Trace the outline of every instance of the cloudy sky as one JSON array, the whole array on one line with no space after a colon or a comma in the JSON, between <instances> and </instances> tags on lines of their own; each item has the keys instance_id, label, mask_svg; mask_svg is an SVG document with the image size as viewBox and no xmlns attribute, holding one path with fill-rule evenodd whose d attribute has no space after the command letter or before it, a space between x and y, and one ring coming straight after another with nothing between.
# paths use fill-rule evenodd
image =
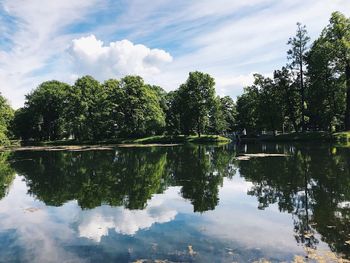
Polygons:
<instances>
[{"instance_id":1,"label":"cloudy sky","mask_svg":"<svg viewBox=\"0 0 350 263\"><path fill-rule=\"evenodd\" d=\"M145 78L147 82L163 86L167 90L174 89L187 78L188 72L196 70L204 71L216 77L217 91L220 95L230 95L234 97L240 94L243 86L249 84L255 72L269 74L273 69L281 67L286 61L286 43L289 37L293 35L298 21L307 25L310 35L314 39L328 22L331 12L337 10L350 15L350 0L250 0L246 1L226 0L154 0L150 1L142 0L0 0L0 90L16 109L24 103L24 95L32 90L42 81L56 79L72 83L79 76L89 74L102 81L108 78L119 78L127 74L138 74Z\"/></svg>"}]
</instances>

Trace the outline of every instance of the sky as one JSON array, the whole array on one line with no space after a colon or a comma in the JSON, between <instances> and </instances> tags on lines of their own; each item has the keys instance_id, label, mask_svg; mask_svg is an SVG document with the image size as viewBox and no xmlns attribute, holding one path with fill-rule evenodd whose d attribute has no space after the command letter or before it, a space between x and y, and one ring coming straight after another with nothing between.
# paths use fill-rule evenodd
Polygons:
<instances>
[{"instance_id":1,"label":"sky","mask_svg":"<svg viewBox=\"0 0 350 263\"><path fill-rule=\"evenodd\" d=\"M322 30L326 26L333 11L340 11L350 16L350 0L214 0L151 0L52 0L48 1L36 0L0 0L0 91L9 101L14 108L22 107L27 94L36 88L41 82L54 79L73 84L78 77L88 74L101 81L111 78L121 78L126 75L135 74L142 76L147 83L159 85L168 91L175 89L187 79L189 72L199 70L210 74L215 78L217 93L221 96L228 95L234 98L242 93L243 87L252 83L254 72L267 75L286 64L287 40L295 34L297 22L305 23L312 39L316 39Z\"/></svg>"}]
</instances>

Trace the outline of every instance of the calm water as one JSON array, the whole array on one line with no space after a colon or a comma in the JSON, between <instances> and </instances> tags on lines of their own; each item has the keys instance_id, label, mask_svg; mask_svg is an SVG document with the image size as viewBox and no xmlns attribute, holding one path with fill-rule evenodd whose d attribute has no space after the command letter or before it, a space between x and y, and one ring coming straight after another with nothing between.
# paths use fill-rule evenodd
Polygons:
<instances>
[{"instance_id":1,"label":"calm water","mask_svg":"<svg viewBox=\"0 0 350 263\"><path fill-rule=\"evenodd\" d=\"M324 145L272 145L183 146L146 148L118 148L114 150L88 151L13 152L0 154L0 262L136 262L152 262L156 260L168 260L165 262L252 262L264 259L274 262L301 260L311 262L322 257L328 262L336 262L336 257L350 260L350 184L350 149ZM245 153L282 153L288 156L257 157L245 160L239 156Z\"/></svg>"}]
</instances>

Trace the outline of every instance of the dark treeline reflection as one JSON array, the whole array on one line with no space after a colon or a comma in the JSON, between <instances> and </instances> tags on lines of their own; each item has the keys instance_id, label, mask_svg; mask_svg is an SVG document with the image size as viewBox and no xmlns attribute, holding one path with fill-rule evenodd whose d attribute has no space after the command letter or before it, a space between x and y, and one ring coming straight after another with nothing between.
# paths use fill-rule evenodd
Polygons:
<instances>
[{"instance_id":1,"label":"dark treeline reflection","mask_svg":"<svg viewBox=\"0 0 350 263\"><path fill-rule=\"evenodd\" d=\"M333 251L344 254L348 259L350 255L350 246L346 243L350 238L350 150L345 148L305 146L288 146L278 147L274 146L267 148L268 152L280 152L288 154L288 157L258 158L240 162L239 167L240 175L254 184L247 194L258 197L258 209L263 209L272 204L277 204L281 211L291 213L293 217L295 236L297 242L311 248L316 249L319 241L315 235L317 231L321 235L321 240L327 243ZM248 152L256 152L256 149L248 148Z\"/></svg>"},{"instance_id":2,"label":"dark treeline reflection","mask_svg":"<svg viewBox=\"0 0 350 263\"><path fill-rule=\"evenodd\" d=\"M242 177L253 184L246 194L257 197L258 209L264 209L273 204L278 205L280 212L287 212L292 215L296 242L310 248L316 248L321 240L327 243L334 252L342 253L350 259L350 251L348 242L350 235L350 150L345 148L337 148L330 145L269 145L251 144L237 147L233 145L217 146L208 146L192 145L173 147L135 148L119 148L113 151L51 152L19 152L0 155L0 199L5 196L16 173L24 177L29 193L48 205L59 206L70 200L76 200L82 209L90 209L105 204L113 206L123 206L129 209L144 209L149 199L156 193L162 193L170 186L180 186L180 192L183 197L191 201L195 212L202 212L215 209L219 202L219 190L223 183L223 178L234 176L237 168ZM286 157L274 157L252 158L248 160L237 161L235 157L245 153L285 153Z\"/></svg>"},{"instance_id":3,"label":"dark treeline reflection","mask_svg":"<svg viewBox=\"0 0 350 263\"><path fill-rule=\"evenodd\" d=\"M217 147L187 146L166 148L162 147L148 148L136 148L118 149L114 151L59 152L18 152L13 155L14 161L12 165L18 174L24 176L29 189L29 193L48 205L59 206L70 200L77 200L79 205L84 209L89 209L105 204L113 206L123 206L130 209L143 209L153 194L161 193L169 186L182 186L181 191L184 198L191 200L195 211L201 212L214 209L218 203L219 187L222 183L224 176L233 175L234 171L232 167L234 152L227 146Z\"/></svg>"},{"instance_id":4,"label":"dark treeline reflection","mask_svg":"<svg viewBox=\"0 0 350 263\"><path fill-rule=\"evenodd\" d=\"M15 171L12 169L8 160L10 154L6 152L2 152L4 153L0 153L0 201L8 192L9 186L10 186L12 182L15 177Z\"/></svg>"}]
</instances>

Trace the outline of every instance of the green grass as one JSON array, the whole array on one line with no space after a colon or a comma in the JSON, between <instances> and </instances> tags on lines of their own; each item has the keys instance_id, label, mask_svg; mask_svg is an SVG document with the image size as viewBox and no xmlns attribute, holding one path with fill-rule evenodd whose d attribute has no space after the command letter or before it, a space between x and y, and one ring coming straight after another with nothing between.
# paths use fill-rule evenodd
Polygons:
<instances>
[{"instance_id":1,"label":"green grass","mask_svg":"<svg viewBox=\"0 0 350 263\"><path fill-rule=\"evenodd\" d=\"M230 139L221 136L215 135L202 135L201 137L197 136L186 136L182 135L174 136L162 135L160 136L152 136L138 139L124 140L123 139L122 143L130 143L143 144L164 143L162 144L171 143L213 143L226 142L230 142Z\"/></svg>"},{"instance_id":2,"label":"green grass","mask_svg":"<svg viewBox=\"0 0 350 263\"><path fill-rule=\"evenodd\" d=\"M339 146L348 147L350 147L350 131L348 131L344 132L334 133L333 136L334 140L336 141Z\"/></svg>"},{"instance_id":3,"label":"green grass","mask_svg":"<svg viewBox=\"0 0 350 263\"><path fill-rule=\"evenodd\" d=\"M281 134L279 135L262 138L263 141L279 142L298 141L330 141L334 140L331 134L330 134L326 132L305 132L303 133L297 133Z\"/></svg>"},{"instance_id":4,"label":"green grass","mask_svg":"<svg viewBox=\"0 0 350 263\"><path fill-rule=\"evenodd\" d=\"M180 135L176 136L164 135L160 135L158 136L151 136L142 138L130 139L120 139L97 141L87 141L65 140L52 141L30 142L24 142L23 145L48 146L58 146L81 145L97 145L116 144L167 144L190 143L225 143L230 142L230 139L222 136L216 135L202 135L201 137L195 136L188 136Z\"/></svg>"}]
</instances>

